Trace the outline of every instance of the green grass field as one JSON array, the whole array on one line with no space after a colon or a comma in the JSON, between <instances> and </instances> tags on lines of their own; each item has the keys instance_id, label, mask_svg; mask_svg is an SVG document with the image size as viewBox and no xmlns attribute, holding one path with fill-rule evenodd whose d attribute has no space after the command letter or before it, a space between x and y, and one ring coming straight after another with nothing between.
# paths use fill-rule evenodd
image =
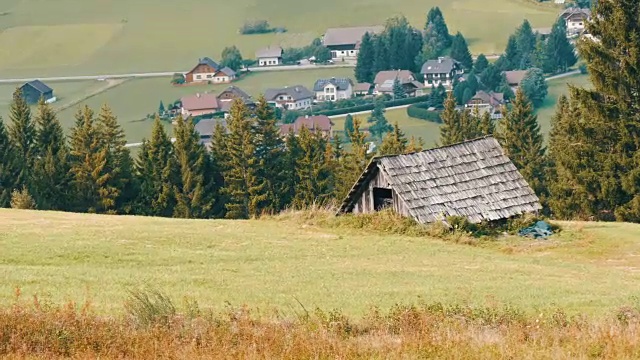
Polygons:
<instances>
[{"instance_id":1,"label":"green grass field","mask_svg":"<svg viewBox=\"0 0 640 360\"><path fill-rule=\"evenodd\" d=\"M90 301L100 311L121 311L128 289L147 285L162 290L180 303L184 296L197 299L201 306L221 309L228 302L236 307L244 304L266 310L276 307L284 311L300 309L297 300L308 308L340 309L349 314L362 314L375 304L386 309L395 303L410 303L419 301L486 305L509 304L533 313L558 306L570 313L607 314L640 294L637 284L640 280L640 225L625 224L583 223L564 224L566 230L544 242L512 238L474 246L450 243L430 238L384 234L370 230L356 230L334 220L307 222L302 217L292 215L266 220L235 221L219 220L187 220L24 211L0 209L0 274L0 304L12 302L16 286L27 297L37 294L41 302Z\"/></svg>"},{"instance_id":2,"label":"green grass field","mask_svg":"<svg viewBox=\"0 0 640 360\"><path fill-rule=\"evenodd\" d=\"M524 0L407 0L396 2L381 0L355 0L346 2L337 0L316 1L282 0L276 1L240 0L232 2L221 0L204 1L190 0L179 2L171 0L146 1L140 0L85 1L81 0L42 1L38 0L5 0L0 3L0 77L84 75L93 74L188 70L198 57L207 56L218 58L223 47L236 44L246 57L253 57L255 50L271 44L302 45L323 34L327 27L381 24L391 16L404 14L414 26L422 28L429 8L436 5L442 9L451 32L461 31L467 38L474 53L497 53L503 50L509 34L526 18L536 27L550 27L560 8ZM263 19L275 26L286 26L288 33L245 36L239 34L238 29L245 21Z\"/></svg>"}]
</instances>

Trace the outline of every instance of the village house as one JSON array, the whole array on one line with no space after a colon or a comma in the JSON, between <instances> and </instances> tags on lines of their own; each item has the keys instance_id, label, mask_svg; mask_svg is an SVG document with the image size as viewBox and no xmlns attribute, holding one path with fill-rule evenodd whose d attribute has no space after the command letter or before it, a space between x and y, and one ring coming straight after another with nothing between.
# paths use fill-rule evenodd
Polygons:
<instances>
[{"instance_id":1,"label":"village house","mask_svg":"<svg viewBox=\"0 0 640 360\"><path fill-rule=\"evenodd\" d=\"M566 22L567 36L573 36L578 35L583 33L586 27L586 23L588 22L591 17L591 11L588 9L579 8L575 7L571 7L564 10L560 15Z\"/></svg>"},{"instance_id":2,"label":"village house","mask_svg":"<svg viewBox=\"0 0 640 360\"><path fill-rule=\"evenodd\" d=\"M238 87L232 85L227 88L220 93L217 97L218 102L220 107L220 111L225 112L225 118L227 117L231 107L233 100L237 99L241 99L250 111L255 108L255 103L249 94L244 91Z\"/></svg>"},{"instance_id":3,"label":"village house","mask_svg":"<svg viewBox=\"0 0 640 360\"><path fill-rule=\"evenodd\" d=\"M42 97L46 103L51 103L56 101L56 97L54 97L53 93L53 89L48 86L39 80L34 80L24 84L20 88L23 97L28 104L35 104L39 102Z\"/></svg>"},{"instance_id":4,"label":"village house","mask_svg":"<svg viewBox=\"0 0 640 360\"><path fill-rule=\"evenodd\" d=\"M197 93L197 94L185 96L181 98L181 114L183 118L207 115L215 113L220 111L220 104L216 95L208 93Z\"/></svg>"},{"instance_id":5,"label":"village house","mask_svg":"<svg viewBox=\"0 0 640 360\"><path fill-rule=\"evenodd\" d=\"M313 88L316 100L320 102L327 101L334 101L342 99L350 99L353 95L353 84L351 80L347 78L332 78L328 79L318 79L315 83Z\"/></svg>"},{"instance_id":6,"label":"village house","mask_svg":"<svg viewBox=\"0 0 640 360\"><path fill-rule=\"evenodd\" d=\"M411 154L377 157L372 160L352 188L338 211L338 215L348 213L370 213L389 208L401 215L412 218L423 224L446 220L450 216L466 217L470 223L476 223L506 219L525 213L535 213L542 208L536 195L493 137L489 136L482 138Z\"/></svg>"},{"instance_id":7,"label":"village house","mask_svg":"<svg viewBox=\"0 0 640 360\"><path fill-rule=\"evenodd\" d=\"M312 106L314 93L301 85L292 86L276 89L267 89L264 94L266 99L269 104L279 108L290 110L299 110L306 109Z\"/></svg>"},{"instance_id":8,"label":"village house","mask_svg":"<svg viewBox=\"0 0 640 360\"><path fill-rule=\"evenodd\" d=\"M192 83L230 83L236 79L236 72L227 67L223 67L208 57L206 57L198 60L198 64L190 71L185 74L185 83L189 84Z\"/></svg>"},{"instance_id":9,"label":"village house","mask_svg":"<svg viewBox=\"0 0 640 360\"><path fill-rule=\"evenodd\" d=\"M223 127L228 134L228 130L226 121L222 119L202 119L195 124L194 129L199 135L200 139L200 144L204 145L210 151L211 141L215 127L219 122Z\"/></svg>"},{"instance_id":10,"label":"village house","mask_svg":"<svg viewBox=\"0 0 640 360\"><path fill-rule=\"evenodd\" d=\"M522 81L526 75L528 71L529 70L514 70L512 71L504 71L503 74L505 78L507 83L514 93L516 92Z\"/></svg>"},{"instance_id":11,"label":"village house","mask_svg":"<svg viewBox=\"0 0 640 360\"><path fill-rule=\"evenodd\" d=\"M421 73L424 77L424 86L431 88L432 86L437 87L441 84L446 87L452 87L454 81L456 77L463 74L464 70L459 62L449 57L440 57L437 59L429 60L424 63L421 69Z\"/></svg>"},{"instance_id":12,"label":"village house","mask_svg":"<svg viewBox=\"0 0 640 360\"><path fill-rule=\"evenodd\" d=\"M313 133L320 132L329 139L333 137L333 123L327 115L321 115L311 116L305 115L307 116L301 116L296 119L294 123L290 124L284 124L280 125L280 135L285 136L291 133L298 135L304 126Z\"/></svg>"},{"instance_id":13,"label":"village house","mask_svg":"<svg viewBox=\"0 0 640 360\"><path fill-rule=\"evenodd\" d=\"M355 60L357 57L362 37L367 33L371 35L382 33L384 26L364 26L362 27L356 27L334 28L327 29L322 38L323 45L331 51L331 56L334 61L341 60Z\"/></svg>"},{"instance_id":14,"label":"village house","mask_svg":"<svg viewBox=\"0 0 640 360\"><path fill-rule=\"evenodd\" d=\"M482 91L484 90L479 90L465 105L465 107L473 110L478 112L482 116L486 111L490 114L492 119L502 119L502 108L505 104L504 97L504 93L497 93L492 91L488 92Z\"/></svg>"},{"instance_id":15,"label":"village house","mask_svg":"<svg viewBox=\"0 0 640 360\"><path fill-rule=\"evenodd\" d=\"M255 55L259 66L274 66L282 64L282 55L283 51L280 46L270 46L263 49L258 50Z\"/></svg>"},{"instance_id":16,"label":"village house","mask_svg":"<svg viewBox=\"0 0 640 360\"><path fill-rule=\"evenodd\" d=\"M353 90L355 96L366 96L371 95L373 86L371 83L365 82L363 83L356 83Z\"/></svg>"},{"instance_id":17,"label":"village house","mask_svg":"<svg viewBox=\"0 0 640 360\"><path fill-rule=\"evenodd\" d=\"M374 86L373 95L393 95L393 84L397 78L403 88L406 95L410 97L420 96L423 95L423 84L415 79L413 73L407 70L388 70L386 71L381 71L376 74L374 81Z\"/></svg>"}]
</instances>

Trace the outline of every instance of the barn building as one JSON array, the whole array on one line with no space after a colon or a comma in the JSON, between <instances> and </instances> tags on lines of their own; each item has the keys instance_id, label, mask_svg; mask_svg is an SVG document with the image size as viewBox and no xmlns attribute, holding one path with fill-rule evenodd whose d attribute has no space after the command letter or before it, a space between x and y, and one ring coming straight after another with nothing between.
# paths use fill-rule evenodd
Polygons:
<instances>
[{"instance_id":1,"label":"barn building","mask_svg":"<svg viewBox=\"0 0 640 360\"><path fill-rule=\"evenodd\" d=\"M53 90L48 86L39 80L34 80L24 84L20 89L25 100L30 104L35 104L39 102L40 98L42 98L48 103L54 102L56 99L53 94Z\"/></svg>"},{"instance_id":2,"label":"barn building","mask_svg":"<svg viewBox=\"0 0 640 360\"><path fill-rule=\"evenodd\" d=\"M401 215L413 218L421 224L445 220L449 216L463 216L473 223L505 219L525 213L534 213L542 208L538 198L493 137L488 136L481 138L447 146L410 154L378 157L374 158L354 185L340 208L338 215L346 213L370 213L389 207Z\"/></svg>"}]
</instances>

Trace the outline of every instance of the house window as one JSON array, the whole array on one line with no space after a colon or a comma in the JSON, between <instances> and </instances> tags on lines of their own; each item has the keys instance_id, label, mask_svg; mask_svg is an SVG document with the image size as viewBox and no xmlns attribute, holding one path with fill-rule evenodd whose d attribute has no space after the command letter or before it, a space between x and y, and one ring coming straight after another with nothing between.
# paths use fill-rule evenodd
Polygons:
<instances>
[{"instance_id":1,"label":"house window","mask_svg":"<svg viewBox=\"0 0 640 360\"><path fill-rule=\"evenodd\" d=\"M195 78L199 80L200 79L202 79L201 75L196 75L196 77Z\"/></svg>"},{"instance_id":2,"label":"house window","mask_svg":"<svg viewBox=\"0 0 640 360\"><path fill-rule=\"evenodd\" d=\"M206 76L207 78L211 78L214 76L210 74L207 74Z\"/></svg>"},{"instance_id":3,"label":"house window","mask_svg":"<svg viewBox=\"0 0 640 360\"><path fill-rule=\"evenodd\" d=\"M325 92L328 93L333 93L335 92L335 88L331 87L327 87L326 89L325 87Z\"/></svg>"}]
</instances>

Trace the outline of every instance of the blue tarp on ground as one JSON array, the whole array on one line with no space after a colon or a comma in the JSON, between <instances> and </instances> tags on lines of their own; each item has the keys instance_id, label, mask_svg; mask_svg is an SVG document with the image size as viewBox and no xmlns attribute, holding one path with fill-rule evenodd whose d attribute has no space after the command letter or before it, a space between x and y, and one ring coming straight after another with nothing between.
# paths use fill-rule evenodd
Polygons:
<instances>
[{"instance_id":1,"label":"blue tarp on ground","mask_svg":"<svg viewBox=\"0 0 640 360\"><path fill-rule=\"evenodd\" d=\"M547 222L543 221L538 221L532 226L526 228L519 231L518 235L525 237L530 237L536 239L544 239L552 235L553 233L551 226Z\"/></svg>"}]
</instances>

